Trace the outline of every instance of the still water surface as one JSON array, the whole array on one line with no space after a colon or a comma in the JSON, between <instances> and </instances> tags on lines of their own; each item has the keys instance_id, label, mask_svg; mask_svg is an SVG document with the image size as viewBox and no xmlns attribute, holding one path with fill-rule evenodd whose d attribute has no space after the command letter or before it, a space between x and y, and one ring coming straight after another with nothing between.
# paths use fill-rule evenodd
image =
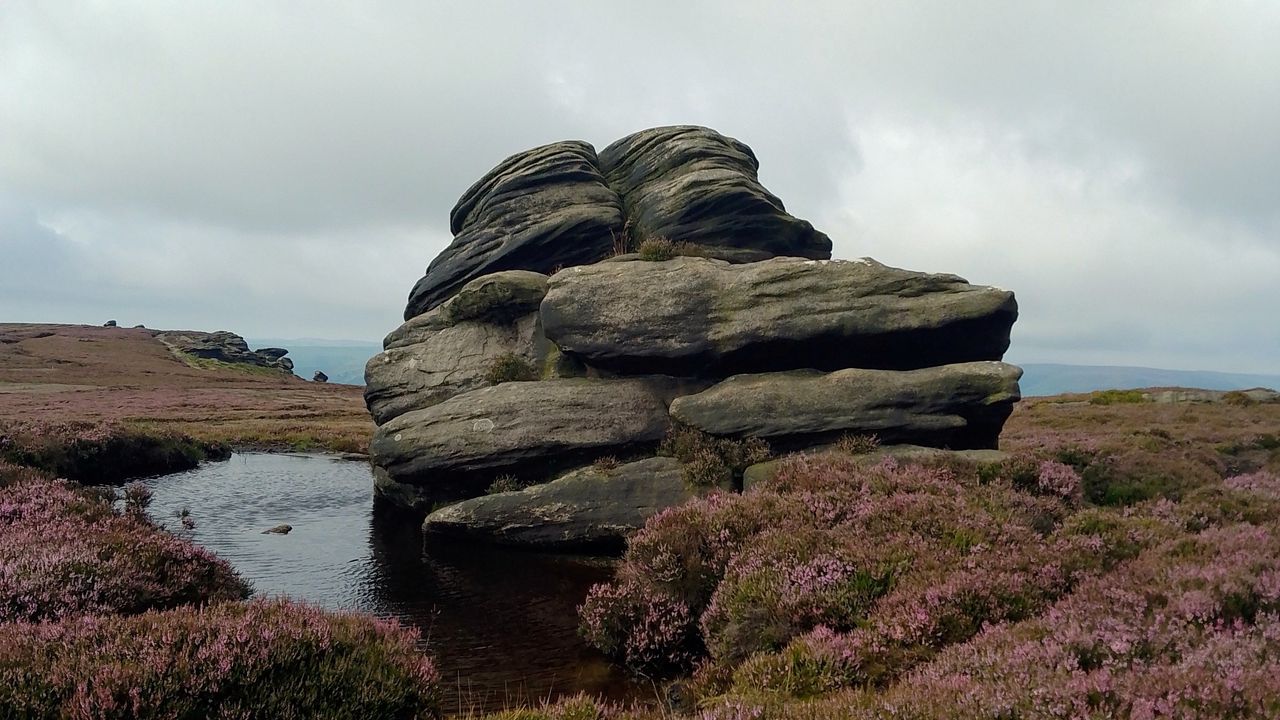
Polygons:
<instances>
[{"instance_id":1,"label":"still water surface","mask_svg":"<svg viewBox=\"0 0 1280 720\"><path fill-rule=\"evenodd\" d=\"M576 610L591 584L609 578L611 566L601 561L423 540L416 522L373 504L371 472L367 464L314 455L245 453L189 471L145 480L154 492L150 512L158 522L219 554L253 584L256 595L284 595L335 610L357 610L397 619L419 628L446 681L446 711L500 708L583 691L619 700L652 698L652 690L631 679L578 639ZM196 522L194 529L184 530L178 516L185 507ZM287 535L263 534L264 530L286 522L294 529Z\"/></svg>"}]
</instances>

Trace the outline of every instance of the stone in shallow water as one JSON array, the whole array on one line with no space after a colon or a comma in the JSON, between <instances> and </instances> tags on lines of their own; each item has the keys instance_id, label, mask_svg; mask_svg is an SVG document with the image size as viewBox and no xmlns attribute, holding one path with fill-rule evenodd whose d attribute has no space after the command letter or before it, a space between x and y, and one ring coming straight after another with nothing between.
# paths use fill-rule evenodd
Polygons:
<instances>
[{"instance_id":1,"label":"stone in shallow water","mask_svg":"<svg viewBox=\"0 0 1280 720\"><path fill-rule=\"evenodd\" d=\"M871 260L827 261L780 258L738 265L705 258L681 257L661 262L615 262L572 268L552 277L540 310L545 333L561 350L593 366L624 372L711 376L801 368L832 370L843 368L913 369L950 363L1000 359L1007 348L1017 308L1013 293L996 288L972 285L955 275L919 273L890 267Z\"/></svg>"},{"instance_id":2,"label":"stone in shallow water","mask_svg":"<svg viewBox=\"0 0 1280 720\"><path fill-rule=\"evenodd\" d=\"M659 511L685 502L699 494L682 479L680 463L671 458L657 457L624 464L611 470L588 467L573 471L551 482L517 491L492 494L467 500L435 511L426 518L423 528L428 533L468 537L496 543L542 549L573 550L620 550L627 536L642 527L647 518Z\"/></svg>"},{"instance_id":3,"label":"stone in shallow water","mask_svg":"<svg viewBox=\"0 0 1280 720\"><path fill-rule=\"evenodd\" d=\"M714 435L761 437L781 447L819 444L832 441L844 433L874 434L886 441L962 449L996 448L1000 429L1020 396L1018 382L1022 369L1000 362L973 362L909 371L849 369L827 373L809 370L734 376L700 393L678 398L670 405L672 419Z\"/></svg>"},{"instance_id":4,"label":"stone in shallow water","mask_svg":"<svg viewBox=\"0 0 1280 720\"><path fill-rule=\"evenodd\" d=\"M647 129L617 140L599 153L600 166L608 183L621 197L632 235L638 239L660 237L679 242L763 251L769 254L825 259L831 257L832 241L807 222L787 214L781 200L767 191L758 180L758 160L748 145L703 126L672 126Z\"/></svg>"}]
</instances>

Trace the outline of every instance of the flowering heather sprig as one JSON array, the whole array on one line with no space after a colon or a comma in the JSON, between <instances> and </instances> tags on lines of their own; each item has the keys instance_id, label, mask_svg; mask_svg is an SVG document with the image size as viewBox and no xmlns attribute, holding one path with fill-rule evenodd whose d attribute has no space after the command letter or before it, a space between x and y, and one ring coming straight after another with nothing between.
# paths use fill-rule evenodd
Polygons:
<instances>
[{"instance_id":1,"label":"flowering heather sprig","mask_svg":"<svg viewBox=\"0 0 1280 720\"><path fill-rule=\"evenodd\" d=\"M0 490L0 622L40 621L83 614L108 613L135 613L154 608L166 608L186 604L245 598L249 588L226 563L207 551L154 526L141 512L116 513L109 502L67 482L30 477Z\"/></svg>"},{"instance_id":2,"label":"flowering heather sprig","mask_svg":"<svg viewBox=\"0 0 1280 720\"><path fill-rule=\"evenodd\" d=\"M354 614L334 614L277 599L111 617L84 616L55 623L13 623L0 625L0 717L165 718L186 717L261 718L422 718L438 716L439 675L431 660L420 651L417 632L390 622Z\"/></svg>"}]
</instances>

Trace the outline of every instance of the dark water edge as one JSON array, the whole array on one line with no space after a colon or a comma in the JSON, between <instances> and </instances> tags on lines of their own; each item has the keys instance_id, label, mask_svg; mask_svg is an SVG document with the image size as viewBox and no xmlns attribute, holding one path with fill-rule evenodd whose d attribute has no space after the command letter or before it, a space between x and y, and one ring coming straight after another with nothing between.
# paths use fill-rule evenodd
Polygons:
<instances>
[{"instance_id":1,"label":"dark water edge","mask_svg":"<svg viewBox=\"0 0 1280 720\"><path fill-rule=\"evenodd\" d=\"M397 619L419 629L444 678L444 710L449 713L532 705L567 694L584 692L622 702L652 700L654 689L628 676L578 638L576 609L592 584L609 578L613 566L608 560L541 554L435 540L425 543L417 520L391 508L375 507L369 466L320 455L237 453L224 462L207 463L193 470L144 480L154 493L150 513L160 523L225 557L254 587L256 596L283 595L333 610L354 610ZM288 535L262 534L282 522L294 527ZM186 508L196 527L185 530L178 517Z\"/></svg>"}]
</instances>

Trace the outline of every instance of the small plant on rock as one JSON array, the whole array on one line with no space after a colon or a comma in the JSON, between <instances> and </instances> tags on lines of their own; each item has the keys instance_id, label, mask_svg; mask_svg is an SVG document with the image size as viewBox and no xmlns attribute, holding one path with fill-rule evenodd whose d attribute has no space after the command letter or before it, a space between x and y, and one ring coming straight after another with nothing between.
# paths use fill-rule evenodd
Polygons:
<instances>
[{"instance_id":1,"label":"small plant on rock","mask_svg":"<svg viewBox=\"0 0 1280 720\"><path fill-rule=\"evenodd\" d=\"M703 247L695 243L687 242L674 242L665 238L648 238L639 245L638 252L641 260L648 261L664 261L672 259L678 256L706 257L706 251Z\"/></svg>"},{"instance_id":2,"label":"small plant on rock","mask_svg":"<svg viewBox=\"0 0 1280 720\"><path fill-rule=\"evenodd\" d=\"M533 365L524 358L514 353L506 353L495 358L490 364L484 376L486 381L491 385L498 385L505 382L530 381L538 379L537 372Z\"/></svg>"},{"instance_id":3,"label":"small plant on rock","mask_svg":"<svg viewBox=\"0 0 1280 720\"><path fill-rule=\"evenodd\" d=\"M852 455L860 455L872 452L878 449L881 444L877 434L864 434L846 433L836 442L836 449L844 453Z\"/></svg>"},{"instance_id":4,"label":"small plant on rock","mask_svg":"<svg viewBox=\"0 0 1280 720\"><path fill-rule=\"evenodd\" d=\"M528 485L522 482L517 476L510 474L504 474L496 477L486 490L486 494L492 494L522 490Z\"/></svg>"},{"instance_id":5,"label":"small plant on rock","mask_svg":"<svg viewBox=\"0 0 1280 720\"><path fill-rule=\"evenodd\" d=\"M602 473L607 474L616 470L622 465L616 456L605 456L596 460L593 464L593 468Z\"/></svg>"},{"instance_id":6,"label":"small plant on rock","mask_svg":"<svg viewBox=\"0 0 1280 720\"><path fill-rule=\"evenodd\" d=\"M683 465L683 477L689 484L702 487L726 484L749 466L769 459L771 453L768 443L760 438L731 439L717 437L688 426L676 424L672 426L659 448L658 454L677 458Z\"/></svg>"}]
</instances>

